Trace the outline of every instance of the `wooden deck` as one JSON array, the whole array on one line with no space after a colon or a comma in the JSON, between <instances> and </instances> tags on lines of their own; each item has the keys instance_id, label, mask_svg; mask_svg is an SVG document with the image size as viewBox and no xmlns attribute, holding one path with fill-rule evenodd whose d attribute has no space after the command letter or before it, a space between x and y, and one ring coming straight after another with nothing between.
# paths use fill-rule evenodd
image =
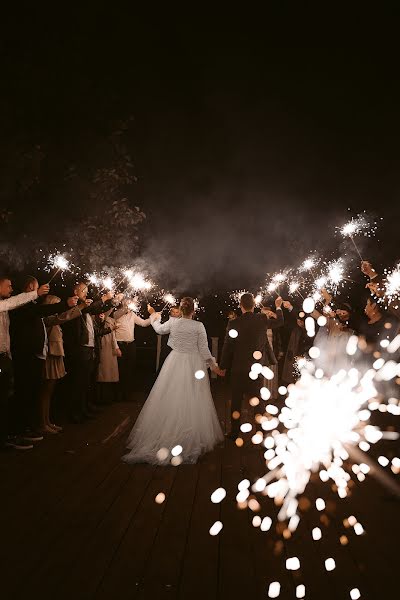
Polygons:
<instances>
[{"instance_id":1,"label":"wooden deck","mask_svg":"<svg viewBox=\"0 0 400 600\"><path fill-rule=\"evenodd\" d=\"M248 509L238 510L235 500L238 482L247 476L250 480L264 472L261 451L248 440L241 450L228 441L201 459L198 464L175 467L130 466L121 462L126 435L137 415L144 396L136 395L136 402L110 405L91 424L68 426L64 433L46 439L29 452L10 452L0 456L2 491L1 509L2 597L9 600L31 598L66 600L157 599L199 600L218 599L268 598L268 584L277 580L281 585L280 599L296 599L296 585L305 584L307 600L348 600L351 588L359 588L363 599L389 600L397 598L400 580L397 570L400 534L399 502L393 499L371 478L354 486L350 498L338 501L328 485L315 480L308 488L306 496L311 508L305 510L297 532L286 541L276 532L276 518L272 529L266 533L252 526L253 513ZM225 428L227 389L219 382L213 385L217 409ZM365 527L366 535L356 536L352 528L346 530L342 521L353 514ZM268 498L262 498L260 516L275 516L278 510ZM220 485L227 490L227 499L216 505L210 502L210 494ZM301 568L295 572L286 571L285 562L290 555L300 558ZM223 531L216 537L209 536L209 528L217 520L223 521ZM315 499L320 496L326 500L327 509L323 515L315 509ZM336 560L336 569L327 574L323 562L331 556ZM310 531L318 525L322 531L322 540L313 541ZM157 504L154 499L160 491L166 495L165 503ZM347 535L350 544L342 546L339 541L340 535ZM387 454L398 450L391 441Z\"/></svg>"}]
</instances>

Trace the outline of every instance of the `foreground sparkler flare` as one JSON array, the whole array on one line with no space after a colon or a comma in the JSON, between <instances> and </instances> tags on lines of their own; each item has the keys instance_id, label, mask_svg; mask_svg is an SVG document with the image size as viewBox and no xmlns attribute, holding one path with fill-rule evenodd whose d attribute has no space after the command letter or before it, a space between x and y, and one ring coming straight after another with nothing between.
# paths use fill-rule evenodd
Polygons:
<instances>
[{"instance_id":1,"label":"foreground sparkler flare","mask_svg":"<svg viewBox=\"0 0 400 600\"><path fill-rule=\"evenodd\" d=\"M385 287L384 296L389 302L400 301L400 264L398 264L395 269L388 274L386 280Z\"/></svg>"},{"instance_id":2,"label":"foreground sparkler flare","mask_svg":"<svg viewBox=\"0 0 400 600\"><path fill-rule=\"evenodd\" d=\"M349 459L357 462L360 456L365 458L360 467L363 474L360 481L371 468L367 466L370 461L362 451L385 437L396 439L398 434L384 432L369 424L370 410L379 406L375 381L383 377L395 377L399 370L398 365L392 361L379 363L379 370L371 368L363 371L354 367L340 371L330 378L321 375L321 368L316 371L312 362L304 361L298 365L301 375L296 384L289 386L285 405L277 416L264 416L261 421L261 427L267 434L264 440L266 463L269 471L253 485L253 491L284 500L278 515L280 521L289 520L289 529L296 529L299 517L297 513L298 498L305 490L312 473L319 472L322 481L332 480L335 484L340 499L346 496L351 475L345 464ZM396 365L387 376L387 363ZM283 425L286 431L281 433L278 429L279 424Z\"/></svg>"}]
</instances>

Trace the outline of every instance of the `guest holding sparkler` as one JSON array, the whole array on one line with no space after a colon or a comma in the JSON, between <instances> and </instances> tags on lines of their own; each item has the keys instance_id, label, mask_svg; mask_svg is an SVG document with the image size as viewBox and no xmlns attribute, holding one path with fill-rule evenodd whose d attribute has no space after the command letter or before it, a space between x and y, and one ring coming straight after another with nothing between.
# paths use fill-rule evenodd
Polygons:
<instances>
[{"instance_id":1,"label":"guest holding sparkler","mask_svg":"<svg viewBox=\"0 0 400 600\"><path fill-rule=\"evenodd\" d=\"M301 357L305 357L312 345L313 341L307 334L305 326L305 314L302 312L297 314L296 323L291 333L284 361L282 372L282 383L286 386L296 381L298 375L295 368L296 361Z\"/></svg>"},{"instance_id":2,"label":"guest holding sparkler","mask_svg":"<svg viewBox=\"0 0 400 600\"><path fill-rule=\"evenodd\" d=\"M63 324L63 330L67 377L69 384L70 408L70 418L73 423L80 423L84 420L93 416L90 410L89 396L95 368L95 335L92 315L101 314L114 307L111 301L114 294L110 291L103 295L100 300L92 303L87 297L88 287L85 282L80 282L75 285L73 292L81 304L85 302L86 306L82 311L81 317Z\"/></svg>"},{"instance_id":3,"label":"guest holding sparkler","mask_svg":"<svg viewBox=\"0 0 400 600\"><path fill-rule=\"evenodd\" d=\"M400 319L400 269L398 265L392 273L388 274L385 278L374 269L370 262L366 261L362 261L361 266L361 271L371 279L365 286L370 289L372 295L379 299L382 304L387 307L388 311L396 317Z\"/></svg>"},{"instance_id":4,"label":"guest holding sparkler","mask_svg":"<svg viewBox=\"0 0 400 600\"><path fill-rule=\"evenodd\" d=\"M276 364L276 360L266 336L266 329L283 324L282 306L282 299L279 295L274 302L277 312L277 319L269 319L263 314L255 314L255 301L252 293L244 293L240 299L240 307L243 315L230 323L225 338L223 347L220 367L223 375L228 368L231 373L232 400L231 405L231 430L227 437L235 441L239 435L240 425L240 416L243 399L245 397L260 396L260 385L259 376L263 366ZM259 363L261 370L255 371L256 379L250 379L249 373L254 363Z\"/></svg>"},{"instance_id":5,"label":"guest holding sparkler","mask_svg":"<svg viewBox=\"0 0 400 600\"><path fill-rule=\"evenodd\" d=\"M31 449L33 447L32 443L16 436L9 436L10 403L13 395L13 369L11 353L9 311L27 304L48 293L49 287L47 284L30 291L19 294L15 296L11 296L13 290L11 280L4 276L0 278L0 449L11 447L20 450Z\"/></svg>"},{"instance_id":6,"label":"guest holding sparkler","mask_svg":"<svg viewBox=\"0 0 400 600\"><path fill-rule=\"evenodd\" d=\"M360 332L365 338L367 345L367 350L371 352L382 349L383 345L390 341L398 334L400 327L400 320L394 315L387 311L372 298L368 298L365 307L364 312L367 318L367 322L362 326Z\"/></svg>"},{"instance_id":7,"label":"guest holding sparkler","mask_svg":"<svg viewBox=\"0 0 400 600\"><path fill-rule=\"evenodd\" d=\"M44 318L57 313L62 313L77 304L77 297L71 297L59 304L44 304L35 300L15 311L12 316L11 323L11 345L14 363L15 386L16 396L15 433L21 434L24 439L30 442L43 440L43 433L36 431L40 423L39 410L39 398L45 362L48 352L48 339ZM27 277L22 290L27 293L32 292L38 293L44 289L48 291L48 287L39 286L37 279L33 277Z\"/></svg>"},{"instance_id":8,"label":"guest holding sparkler","mask_svg":"<svg viewBox=\"0 0 400 600\"><path fill-rule=\"evenodd\" d=\"M115 387L119 380L118 358L121 358L121 351L118 346L116 338L117 322L107 314L101 313L94 318L94 325L96 341L96 360L97 364L96 381L96 398L97 404L103 405L111 402L115 397Z\"/></svg>"},{"instance_id":9,"label":"guest holding sparkler","mask_svg":"<svg viewBox=\"0 0 400 600\"><path fill-rule=\"evenodd\" d=\"M131 395L133 390L134 372L136 360L135 325L142 327L147 327L151 325L150 318L144 319L137 315L134 310L135 306L126 299L122 297L121 306L113 313L113 318L118 321L118 328L116 332L116 339L122 355L118 358L119 376L120 385L119 388L119 399L122 401L127 401L131 399ZM148 304L148 311L150 315L154 313L154 309Z\"/></svg>"},{"instance_id":10,"label":"guest holding sparkler","mask_svg":"<svg viewBox=\"0 0 400 600\"><path fill-rule=\"evenodd\" d=\"M328 375L332 375L348 365L348 358L346 352L346 347L350 336L354 334L353 328L349 325L353 312L351 305L345 302L337 302L335 310L330 306L333 298L325 288L321 288L321 293L324 299L324 308L322 313L315 309L311 314L317 321L320 327L313 344L319 349L320 355L315 360L315 364L323 369L324 373Z\"/></svg>"},{"instance_id":11,"label":"guest holding sparkler","mask_svg":"<svg viewBox=\"0 0 400 600\"><path fill-rule=\"evenodd\" d=\"M70 320L81 317L81 310L87 306L87 303L82 303L61 314L49 316L44 318L44 323L46 327L48 340L48 353L46 357L42 383L40 393L40 433L44 434L48 433L52 434L62 432L62 428L52 422L50 416L51 412L50 408L53 395L57 384L66 374L64 362L64 355L63 337L61 325ZM57 304L61 303L61 299L53 295L47 295L44 300L44 304Z\"/></svg>"}]
</instances>

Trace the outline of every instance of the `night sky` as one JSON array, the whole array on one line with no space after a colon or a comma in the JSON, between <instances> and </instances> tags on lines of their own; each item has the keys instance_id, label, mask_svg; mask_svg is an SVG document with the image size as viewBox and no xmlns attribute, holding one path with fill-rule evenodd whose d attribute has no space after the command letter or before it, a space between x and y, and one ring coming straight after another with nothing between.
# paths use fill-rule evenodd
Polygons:
<instances>
[{"instance_id":1,"label":"night sky","mask_svg":"<svg viewBox=\"0 0 400 600\"><path fill-rule=\"evenodd\" d=\"M296 264L311 250L343 252L342 240L335 235L335 229L364 208L383 220L377 238L361 245L370 260L390 266L400 257L398 248L399 186L400 90L397 54L376 48L374 43L328 46L271 40L264 23L257 24L257 16L232 28L209 19L165 20L160 16L142 18L134 12L98 7L86 13L41 15L37 13L10 18L3 39L4 68L2 78L5 91L0 100L3 120L1 150L1 205L17 212L21 229L47 231L62 230L63 223L73 215L94 211L83 190L69 195L67 187L58 184L70 167L89 171L105 161L103 140L118 123L130 121L124 139L133 161L137 181L128 198L148 215L142 242L142 256L166 283L177 287L202 289L243 287L263 280L265 272ZM40 190L14 199L19 173L14 161L37 145L42 153Z\"/></svg>"}]
</instances>

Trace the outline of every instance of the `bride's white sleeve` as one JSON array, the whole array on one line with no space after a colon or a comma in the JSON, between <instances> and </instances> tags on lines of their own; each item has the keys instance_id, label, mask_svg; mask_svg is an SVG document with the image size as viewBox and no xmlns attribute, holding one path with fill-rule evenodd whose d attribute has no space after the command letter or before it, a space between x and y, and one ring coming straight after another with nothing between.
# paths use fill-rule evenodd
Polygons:
<instances>
[{"instance_id":1,"label":"bride's white sleeve","mask_svg":"<svg viewBox=\"0 0 400 600\"><path fill-rule=\"evenodd\" d=\"M171 330L171 325L170 320L166 321L165 323L161 324L160 321L153 317L155 313L153 313L150 317L151 324L154 330L155 330L157 334L162 335L169 334Z\"/></svg>"},{"instance_id":2,"label":"bride's white sleeve","mask_svg":"<svg viewBox=\"0 0 400 600\"><path fill-rule=\"evenodd\" d=\"M205 327L201 322L201 327L199 328L198 343L198 349L200 354L207 365L209 367L216 365L216 362L210 351L208 346L208 342Z\"/></svg>"}]
</instances>

